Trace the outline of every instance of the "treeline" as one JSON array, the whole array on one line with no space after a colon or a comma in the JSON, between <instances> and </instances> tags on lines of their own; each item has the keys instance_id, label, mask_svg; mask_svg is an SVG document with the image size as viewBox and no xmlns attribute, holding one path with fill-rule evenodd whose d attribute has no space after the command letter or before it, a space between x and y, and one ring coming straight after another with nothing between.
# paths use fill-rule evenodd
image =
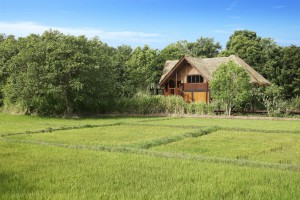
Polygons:
<instances>
[{"instance_id":1,"label":"treeline","mask_svg":"<svg viewBox=\"0 0 300 200\"><path fill-rule=\"evenodd\" d=\"M65 35L57 31L48 30L41 35L33 34L23 38L17 38L11 35L0 34L0 106L9 110L14 109L21 110L29 114L35 113L42 115L52 115L76 113L101 113L117 111L124 108L120 108L122 100L131 99L138 93L147 91L150 87L156 87L162 73L163 65L166 60L180 59L185 54L195 57L206 57L227 56L231 54L238 55L270 81L279 86L283 98L290 99L300 95L300 47L294 46L284 47L278 46L271 38L261 38L251 31L236 31L229 39L223 52L220 43L211 38L200 38L194 42L181 41L168 45L163 50L152 49L147 45L133 49L129 46L125 45L114 48L102 42L98 38L88 39L84 36Z\"/></svg>"}]
</instances>

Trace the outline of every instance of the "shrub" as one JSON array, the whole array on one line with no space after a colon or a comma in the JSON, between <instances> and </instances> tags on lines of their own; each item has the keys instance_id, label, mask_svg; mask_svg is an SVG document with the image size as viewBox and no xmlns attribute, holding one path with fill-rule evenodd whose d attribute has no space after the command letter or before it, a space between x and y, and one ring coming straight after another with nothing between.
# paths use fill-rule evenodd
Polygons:
<instances>
[{"instance_id":1,"label":"shrub","mask_svg":"<svg viewBox=\"0 0 300 200\"><path fill-rule=\"evenodd\" d=\"M194 103L187 104L186 107L186 113L189 114L199 114L197 115L212 114L213 112L213 106L209 104L203 103L194 102Z\"/></svg>"},{"instance_id":2,"label":"shrub","mask_svg":"<svg viewBox=\"0 0 300 200\"><path fill-rule=\"evenodd\" d=\"M271 85L267 87L266 87L264 92L262 94L262 99L265 107L269 116L277 116L281 115L282 111L283 113L286 107L286 103L283 99L282 93L283 89L283 88L276 85Z\"/></svg>"},{"instance_id":3,"label":"shrub","mask_svg":"<svg viewBox=\"0 0 300 200\"><path fill-rule=\"evenodd\" d=\"M164 96L160 95L154 96L148 94L138 93L134 97L130 98L120 98L116 101L116 105L114 109L115 112L133 114L191 114L212 114L214 108L212 105L203 103L189 103L185 102L183 98L179 96Z\"/></svg>"},{"instance_id":4,"label":"shrub","mask_svg":"<svg viewBox=\"0 0 300 200\"><path fill-rule=\"evenodd\" d=\"M287 101L286 110L286 114L290 114L290 112L295 111L300 111L300 98L298 97L294 97L296 98L292 98L288 103Z\"/></svg>"}]
</instances>

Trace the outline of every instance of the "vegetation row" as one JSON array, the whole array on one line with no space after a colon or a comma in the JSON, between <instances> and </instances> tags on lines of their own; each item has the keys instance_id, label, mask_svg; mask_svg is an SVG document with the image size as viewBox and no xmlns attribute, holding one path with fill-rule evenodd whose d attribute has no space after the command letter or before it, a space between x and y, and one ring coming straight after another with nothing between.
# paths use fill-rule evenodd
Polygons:
<instances>
[{"instance_id":1,"label":"vegetation row","mask_svg":"<svg viewBox=\"0 0 300 200\"><path fill-rule=\"evenodd\" d=\"M266 109L270 115L277 115L283 111L287 113L291 110L299 109L300 81L299 61L300 47L293 45L286 47L278 46L272 39L259 37L255 32L246 30L238 31L231 35L224 49L212 38L200 38L194 42L179 41L167 46L163 50L152 49L147 45L133 49L129 46L110 47L96 38L89 39L84 36L65 35L57 31L49 30L40 35L32 34L26 37L16 38L12 35L0 34L0 105L4 110L42 115L66 115L74 113L106 113L117 112L121 113L128 112L144 114L151 113L210 113L213 107L217 105L223 109L228 110ZM178 59L185 55L196 57L208 57L227 56L233 54L238 55L272 83L271 87L253 90L243 90L250 98L238 98L243 100L233 105L220 101L216 98L213 106L207 106L192 104L188 106L178 98L145 98L135 97L142 93L147 93L150 89L157 88L157 84L162 72L164 61Z\"/></svg>"}]
</instances>

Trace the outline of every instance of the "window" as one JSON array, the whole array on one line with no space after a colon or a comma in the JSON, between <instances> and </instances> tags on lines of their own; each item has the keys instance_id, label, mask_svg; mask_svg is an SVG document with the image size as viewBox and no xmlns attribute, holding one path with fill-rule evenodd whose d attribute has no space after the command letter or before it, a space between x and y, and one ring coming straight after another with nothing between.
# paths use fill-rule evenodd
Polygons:
<instances>
[{"instance_id":1,"label":"window","mask_svg":"<svg viewBox=\"0 0 300 200\"><path fill-rule=\"evenodd\" d=\"M204 80L202 76L200 75L189 75L191 76L187 76L187 83L203 83Z\"/></svg>"},{"instance_id":2,"label":"window","mask_svg":"<svg viewBox=\"0 0 300 200\"><path fill-rule=\"evenodd\" d=\"M169 83L169 87L171 88L175 88L175 82L172 80L170 80Z\"/></svg>"}]
</instances>

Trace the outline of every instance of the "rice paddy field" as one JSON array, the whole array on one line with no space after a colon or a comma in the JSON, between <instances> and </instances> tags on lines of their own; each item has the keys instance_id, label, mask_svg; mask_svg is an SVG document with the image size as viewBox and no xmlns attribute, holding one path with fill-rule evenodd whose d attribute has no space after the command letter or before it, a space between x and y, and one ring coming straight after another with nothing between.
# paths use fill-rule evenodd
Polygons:
<instances>
[{"instance_id":1,"label":"rice paddy field","mask_svg":"<svg viewBox=\"0 0 300 200\"><path fill-rule=\"evenodd\" d=\"M4 114L0 115L0 199L179 199L300 199L300 120L269 120L206 118L154 117L109 117L82 119L64 119Z\"/></svg>"}]
</instances>

